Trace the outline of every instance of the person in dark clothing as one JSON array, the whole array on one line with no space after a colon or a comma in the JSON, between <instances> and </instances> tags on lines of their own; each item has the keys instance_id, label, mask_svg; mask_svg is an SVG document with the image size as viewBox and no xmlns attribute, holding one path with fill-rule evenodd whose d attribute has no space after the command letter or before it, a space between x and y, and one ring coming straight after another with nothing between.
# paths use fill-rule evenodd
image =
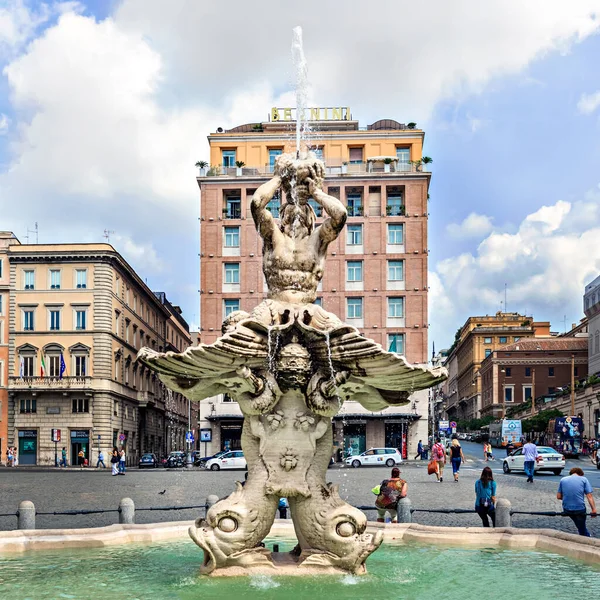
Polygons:
<instances>
[{"instance_id":1,"label":"person in dark clothing","mask_svg":"<svg viewBox=\"0 0 600 600\"><path fill-rule=\"evenodd\" d=\"M460 445L457 439L453 439L450 448L450 454L452 469L454 477L454 481L458 483L459 471L461 463L465 461L465 458Z\"/></svg>"},{"instance_id":2,"label":"person in dark clothing","mask_svg":"<svg viewBox=\"0 0 600 600\"><path fill-rule=\"evenodd\" d=\"M489 527L489 522L488 517L491 518L492 526L495 527L496 482L493 479L493 474L490 467L486 467L482 470L481 477L475 482L475 490L476 496L475 509L482 521L484 527Z\"/></svg>"},{"instance_id":3,"label":"person in dark clothing","mask_svg":"<svg viewBox=\"0 0 600 600\"><path fill-rule=\"evenodd\" d=\"M417 458L421 458L422 460L423 447L422 440L419 440L417 448L417 454L415 457L415 461Z\"/></svg>"}]
</instances>

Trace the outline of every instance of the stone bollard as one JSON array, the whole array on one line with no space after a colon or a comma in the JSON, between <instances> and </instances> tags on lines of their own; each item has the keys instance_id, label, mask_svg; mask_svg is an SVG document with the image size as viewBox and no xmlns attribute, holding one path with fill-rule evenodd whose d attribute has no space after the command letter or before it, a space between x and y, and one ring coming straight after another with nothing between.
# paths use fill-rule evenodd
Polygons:
<instances>
[{"instance_id":1,"label":"stone bollard","mask_svg":"<svg viewBox=\"0 0 600 600\"><path fill-rule=\"evenodd\" d=\"M18 513L18 530L31 530L35 529L35 517L36 513L34 504L30 501L23 501L19 504Z\"/></svg>"},{"instance_id":2,"label":"stone bollard","mask_svg":"<svg viewBox=\"0 0 600 600\"><path fill-rule=\"evenodd\" d=\"M496 527L511 527L511 504L509 500L502 498L498 498L496 502L495 513L496 511Z\"/></svg>"},{"instance_id":3,"label":"stone bollard","mask_svg":"<svg viewBox=\"0 0 600 600\"><path fill-rule=\"evenodd\" d=\"M135 508L134 501L129 498L124 498L120 501L119 508L119 524L135 524Z\"/></svg>"},{"instance_id":4,"label":"stone bollard","mask_svg":"<svg viewBox=\"0 0 600 600\"><path fill-rule=\"evenodd\" d=\"M397 519L398 523L412 523L412 512L411 514L412 503L408 497L404 497L399 500L397 506Z\"/></svg>"}]
</instances>

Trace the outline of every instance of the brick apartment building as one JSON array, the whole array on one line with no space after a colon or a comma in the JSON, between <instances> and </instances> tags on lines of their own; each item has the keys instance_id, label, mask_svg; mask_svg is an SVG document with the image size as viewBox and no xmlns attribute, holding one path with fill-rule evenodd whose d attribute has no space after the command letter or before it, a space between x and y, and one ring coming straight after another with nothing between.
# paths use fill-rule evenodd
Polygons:
<instances>
[{"instance_id":1,"label":"brick apartment building","mask_svg":"<svg viewBox=\"0 0 600 600\"><path fill-rule=\"evenodd\" d=\"M352 117L348 109L311 109L314 140L309 148L326 163L325 192L339 199L348 209L348 223L338 239L330 245L323 280L319 286L317 303L358 328L363 335L406 356L411 363L424 364L427 360L427 260L428 188L431 175L422 164L423 131L392 120L381 120L362 128ZM250 202L255 190L272 176L277 155L292 150L293 109L273 109L269 121L246 124L226 131L219 129L208 137L210 148L210 170L202 169L197 179L200 190L201 339L210 344L220 335L222 320L233 310L249 311L265 298L267 290L262 271L262 246L250 213ZM367 413L358 403L350 401L343 406L344 420L335 421L336 445L362 450L373 446L394 445L406 453L421 439L427 439L427 393L417 393L410 404L380 413ZM207 452L239 446L242 421L240 409L226 397L218 397L201 406L202 418ZM267 207L278 218L281 198L274 199ZM313 202L318 224L322 222L321 207Z\"/></svg>"}]
</instances>

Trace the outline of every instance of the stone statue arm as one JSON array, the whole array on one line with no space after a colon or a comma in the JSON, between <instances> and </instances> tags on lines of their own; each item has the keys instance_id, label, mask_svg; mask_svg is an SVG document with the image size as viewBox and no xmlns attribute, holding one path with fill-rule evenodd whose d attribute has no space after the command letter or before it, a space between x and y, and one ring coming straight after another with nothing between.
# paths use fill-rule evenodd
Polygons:
<instances>
[{"instance_id":1,"label":"stone statue arm","mask_svg":"<svg viewBox=\"0 0 600 600\"><path fill-rule=\"evenodd\" d=\"M256 191L251 201L251 211L254 222L262 238L270 236L275 226L274 220L270 212L265 209L281 185L281 177L277 175L270 180L259 187Z\"/></svg>"},{"instance_id":2,"label":"stone statue arm","mask_svg":"<svg viewBox=\"0 0 600 600\"><path fill-rule=\"evenodd\" d=\"M322 206L328 217L318 229L319 238L321 242L327 245L336 239L346 223L347 217L347 211L343 204L336 198L325 193L314 180L309 180L309 190L312 197L318 204Z\"/></svg>"}]
</instances>

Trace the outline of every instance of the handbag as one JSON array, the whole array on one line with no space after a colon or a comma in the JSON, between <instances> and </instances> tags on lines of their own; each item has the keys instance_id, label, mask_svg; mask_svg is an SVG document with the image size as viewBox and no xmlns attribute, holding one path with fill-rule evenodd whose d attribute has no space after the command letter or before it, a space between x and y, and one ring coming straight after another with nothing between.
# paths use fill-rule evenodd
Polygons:
<instances>
[{"instance_id":1,"label":"handbag","mask_svg":"<svg viewBox=\"0 0 600 600\"><path fill-rule=\"evenodd\" d=\"M432 458L429 462L428 464L427 471L430 475L438 472L438 465L436 460Z\"/></svg>"}]
</instances>

